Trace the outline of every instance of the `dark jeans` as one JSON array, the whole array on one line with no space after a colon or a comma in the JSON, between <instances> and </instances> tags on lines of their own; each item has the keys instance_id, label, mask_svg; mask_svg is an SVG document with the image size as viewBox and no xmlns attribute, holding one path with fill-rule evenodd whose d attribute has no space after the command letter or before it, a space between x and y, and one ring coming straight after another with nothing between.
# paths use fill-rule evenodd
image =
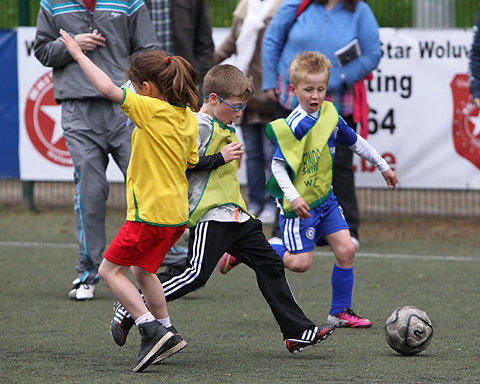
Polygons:
<instances>
[{"instance_id":1,"label":"dark jeans","mask_svg":"<svg viewBox=\"0 0 480 384\"><path fill-rule=\"evenodd\" d=\"M262 209L265 204L270 204L273 208L274 201L267 192L266 187L266 182L271 175L271 163L274 147L265 134L265 124L260 123L252 124L242 123L242 132L245 143L247 175L249 202L256 204Z\"/></svg>"},{"instance_id":2,"label":"dark jeans","mask_svg":"<svg viewBox=\"0 0 480 384\"><path fill-rule=\"evenodd\" d=\"M344 216L349 226L351 236L358 239L359 217L355 188L355 182L353 168L353 152L348 148L337 142L335 152L335 157L333 167L333 191L340 205L343 209ZM346 116L342 116L349 126L356 130L356 125L353 121L353 115L348 115Z\"/></svg>"},{"instance_id":3,"label":"dark jeans","mask_svg":"<svg viewBox=\"0 0 480 384\"><path fill-rule=\"evenodd\" d=\"M351 235L358 239L359 217L355 188L355 184L353 168L353 152L348 148L338 143L336 143L335 156L333 167L333 191L343 211L346 221L349 226ZM275 118L284 118L288 116L291 111L282 107L280 104L275 104ZM279 213L277 210L277 217L273 225L271 237L281 237L278 218ZM342 116L349 126L356 130L356 124L354 124L352 114L346 116Z\"/></svg>"}]
</instances>

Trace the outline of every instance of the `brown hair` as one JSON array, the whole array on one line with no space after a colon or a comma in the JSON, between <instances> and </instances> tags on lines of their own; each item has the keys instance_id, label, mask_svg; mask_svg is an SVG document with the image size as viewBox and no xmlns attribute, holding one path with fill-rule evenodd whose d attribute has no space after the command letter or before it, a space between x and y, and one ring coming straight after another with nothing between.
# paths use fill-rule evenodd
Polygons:
<instances>
[{"instance_id":1,"label":"brown hair","mask_svg":"<svg viewBox=\"0 0 480 384\"><path fill-rule=\"evenodd\" d=\"M329 78L329 72L332 65L329 59L325 55L315 51L306 51L301 54L297 54L290 64L288 72L290 79L290 81L293 86L297 86L307 75L312 74L323 73L327 73L327 82Z\"/></svg>"},{"instance_id":2,"label":"brown hair","mask_svg":"<svg viewBox=\"0 0 480 384\"><path fill-rule=\"evenodd\" d=\"M213 92L224 99L228 98L237 97L247 101L252 97L254 91L253 80L245 76L241 70L234 66L229 64L222 64L220 65L216 65L210 69L204 77L203 86L203 92L206 97Z\"/></svg>"},{"instance_id":3,"label":"brown hair","mask_svg":"<svg viewBox=\"0 0 480 384\"><path fill-rule=\"evenodd\" d=\"M159 50L141 52L133 56L131 62L128 75L131 81L139 85L146 81L153 83L157 88L166 101L172 104L185 104L195 111L199 111L200 94L195 84L197 73L191 64L183 58L179 56L168 56L165 51Z\"/></svg>"},{"instance_id":4,"label":"brown hair","mask_svg":"<svg viewBox=\"0 0 480 384\"><path fill-rule=\"evenodd\" d=\"M357 3L361 0L342 0L344 7L348 10L354 12L357 4ZM329 0L315 0L315 1L317 4L326 5L328 1Z\"/></svg>"}]
</instances>

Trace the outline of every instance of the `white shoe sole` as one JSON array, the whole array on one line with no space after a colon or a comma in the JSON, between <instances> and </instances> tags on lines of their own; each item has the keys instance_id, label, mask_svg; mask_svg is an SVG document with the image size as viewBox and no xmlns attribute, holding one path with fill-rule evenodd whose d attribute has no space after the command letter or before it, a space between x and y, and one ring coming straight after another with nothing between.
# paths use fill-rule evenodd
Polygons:
<instances>
[{"instance_id":1,"label":"white shoe sole","mask_svg":"<svg viewBox=\"0 0 480 384\"><path fill-rule=\"evenodd\" d=\"M140 362L133 369L134 373L140 370L142 370L150 365L149 362L161 348L168 340L174 336L175 335L171 332L167 332L155 345Z\"/></svg>"},{"instance_id":2,"label":"white shoe sole","mask_svg":"<svg viewBox=\"0 0 480 384\"><path fill-rule=\"evenodd\" d=\"M187 346L187 342L184 340L181 341L181 342L176 345L172 348L166 351L162 354L157 357L152 364L156 364L178 352Z\"/></svg>"}]
</instances>

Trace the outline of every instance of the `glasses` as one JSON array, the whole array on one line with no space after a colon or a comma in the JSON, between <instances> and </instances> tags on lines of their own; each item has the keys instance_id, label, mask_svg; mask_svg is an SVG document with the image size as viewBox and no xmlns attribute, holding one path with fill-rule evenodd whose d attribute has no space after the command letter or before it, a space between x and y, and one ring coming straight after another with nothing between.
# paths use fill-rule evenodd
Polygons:
<instances>
[{"instance_id":1,"label":"glasses","mask_svg":"<svg viewBox=\"0 0 480 384\"><path fill-rule=\"evenodd\" d=\"M237 105L233 105L229 103L218 95L216 95L219 99L233 109L234 112L238 112L245 109L247 105L247 103L243 104L243 105L241 104Z\"/></svg>"}]
</instances>

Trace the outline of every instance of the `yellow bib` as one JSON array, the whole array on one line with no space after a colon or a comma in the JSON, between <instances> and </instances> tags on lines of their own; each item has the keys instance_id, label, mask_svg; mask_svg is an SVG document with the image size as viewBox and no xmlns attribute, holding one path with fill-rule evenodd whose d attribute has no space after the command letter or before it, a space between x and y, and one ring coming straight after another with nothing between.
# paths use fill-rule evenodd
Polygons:
<instances>
[{"instance_id":1,"label":"yellow bib","mask_svg":"<svg viewBox=\"0 0 480 384\"><path fill-rule=\"evenodd\" d=\"M195 207L191 210L189 220L187 226L192 227L196 225L198 221L208 210L224 205L235 205L248 214L246 205L240 192L240 187L237 175L239 163L237 159L210 172L201 196ZM213 119L211 136L204 155L210 155L218 153L224 146L233 142L239 142L234 129L226 126Z\"/></svg>"},{"instance_id":2,"label":"yellow bib","mask_svg":"<svg viewBox=\"0 0 480 384\"><path fill-rule=\"evenodd\" d=\"M332 172L333 162L329 147L328 140L338 123L338 114L333 104L325 101L322 105L321 111L318 119L305 136L300 140L296 138L292 130L284 119L277 119L266 126L266 134L274 144L276 139L287 164L287 170L294 186L305 201L312 208L321 205L331 193ZM292 218L297 216L291 204L285 197L273 175L268 182L267 187L272 196L281 200L285 217Z\"/></svg>"}]
</instances>

